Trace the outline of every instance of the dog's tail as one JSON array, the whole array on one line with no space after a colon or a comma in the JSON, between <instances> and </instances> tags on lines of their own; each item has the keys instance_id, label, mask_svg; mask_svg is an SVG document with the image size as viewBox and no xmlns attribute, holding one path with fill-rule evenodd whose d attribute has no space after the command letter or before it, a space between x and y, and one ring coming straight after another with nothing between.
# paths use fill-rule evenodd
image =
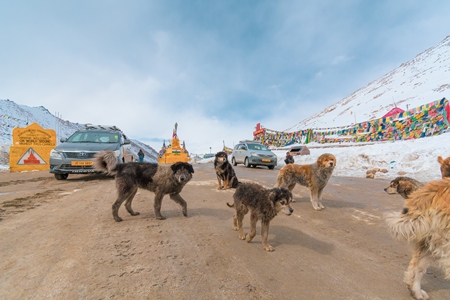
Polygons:
<instances>
[{"instance_id":1,"label":"dog's tail","mask_svg":"<svg viewBox=\"0 0 450 300\"><path fill-rule=\"evenodd\" d=\"M117 163L118 165L117 159L113 151L109 150L107 150L96 153L94 157L94 165L93 165L95 169L100 170L110 175L114 175L117 173L116 170Z\"/></svg>"},{"instance_id":2,"label":"dog's tail","mask_svg":"<svg viewBox=\"0 0 450 300\"><path fill-rule=\"evenodd\" d=\"M431 229L431 225L429 221L425 216L421 215L417 216L413 216L404 211L404 212L399 215L398 213L391 213L386 215L385 219L387 223L389 231L392 235L394 237L399 240L415 241L419 241L429 235Z\"/></svg>"},{"instance_id":3,"label":"dog's tail","mask_svg":"<svg viewBox=\"0 0 450 300\"><path fill-rule=\"evenodd\" d=\"M229 204L228 202L226 203L228 207L233 208L234 206L234 202L233 204Z\"/></svg>"}]
</instances>

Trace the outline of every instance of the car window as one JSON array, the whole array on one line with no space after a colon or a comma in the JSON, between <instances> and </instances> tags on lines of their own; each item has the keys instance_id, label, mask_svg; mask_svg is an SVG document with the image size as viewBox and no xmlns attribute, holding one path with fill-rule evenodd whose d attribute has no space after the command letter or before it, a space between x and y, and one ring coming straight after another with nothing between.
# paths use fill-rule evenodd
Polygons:
<instances>
[{"instance_id":1,"label":"car window","mask_svg":"<svg viewBox=\"0 0 450 300\"><path fill-rule=\"evenodd\" d=\"M249 149L252 150L256 150L269 151L269 150L265 145L259 144L249 144Z\"/></svg>"},{"instance_id":2,"label":"car window","mask_svg":"<svg viewBox=\"0 0 450 300\"><path fill-rule=\"evenodd\" d=\"M77 132L70 136L67 140L67 142L78 143L116 143L119 141L120 137L118 133L104 132Z\"/></svg>"},{"instance_id":3,"label":"car window","mask_svg":"<svg viewBox=\"0 0 450 300\"><path fill-rule=\"evenodd\" d=\"M87 134L86 132L77 132L75 133L66 140L69 142L84 142L86 138Z\"/></svg>"}]
</instances>

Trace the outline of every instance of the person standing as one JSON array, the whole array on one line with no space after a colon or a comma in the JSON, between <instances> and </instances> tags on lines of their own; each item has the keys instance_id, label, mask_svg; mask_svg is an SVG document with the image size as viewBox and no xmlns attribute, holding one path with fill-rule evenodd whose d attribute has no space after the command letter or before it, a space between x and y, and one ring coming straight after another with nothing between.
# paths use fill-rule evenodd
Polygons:
<instances>
[{"instance_id":1,"label":"person standing","mask_svg":"<svg viewBox=\"0 0 450 300\"><path fill-rule=\"evenodd\" d=\"M141 148L138 153L139 162L143 162L144 158L144 153Z\"/></svg>"},{"instance_id":2,"label":"person standing","mask_svg":"<svg viewBox=\"0 0 450 300\"><path fill-rule=\"evenodd\" d=\"M285 161L286 165L289 164L293 164L294 162L294 157L290 155L290 154L289 150L286 154L286 157L284 161Z\"/></svg>"}]
</instances>

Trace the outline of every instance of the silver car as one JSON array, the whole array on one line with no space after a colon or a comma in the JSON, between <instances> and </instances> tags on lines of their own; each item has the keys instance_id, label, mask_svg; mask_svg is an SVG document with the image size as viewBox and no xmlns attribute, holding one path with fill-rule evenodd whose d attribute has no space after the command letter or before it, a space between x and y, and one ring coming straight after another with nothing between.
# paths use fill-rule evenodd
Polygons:
<instances>
[{"instance_id":1,"label":"silver car","mask_svg":"<svg viewBox=\"0 0 450 300\"><path fill-rule=\"evenodd\" d=\"M240 141L234 148L231 157L231 163L235 166L239 163L243 163L247 167L266 166L272 170L277 164L277 156L264 145L254 141Z\"/></svg>"},{"instance_id":2,"label":"silver car","mask_svg":"<svg viewBox=\"0 0 450 300\"><path fill-rule=\"evenodd\" d=\"M114 127L113 130L109 129L100 129L97 127L90 127L89 129L83 130L79 130L66 139L61 139L62 143L53 149L50 154L50 173L54 173L56 180L63 180L67 179L69 174L80 174L95 173L99 172L93 168L93 160L96 153L103 150L112 150L116 154L118 162L125 162L132 161L131 143L122 132Z\"/></svg>"}]
</instances>

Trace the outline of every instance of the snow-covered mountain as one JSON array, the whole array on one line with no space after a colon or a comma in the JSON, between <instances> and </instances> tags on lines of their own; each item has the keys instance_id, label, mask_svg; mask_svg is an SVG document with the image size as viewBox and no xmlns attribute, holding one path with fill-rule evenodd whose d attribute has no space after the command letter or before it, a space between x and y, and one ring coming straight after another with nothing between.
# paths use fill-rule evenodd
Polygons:
<instances>
[{"instance_id":1,"label":"snow-covered mountain","mask_svg":"<svg viewBox=\"0 0 450 300\"><path fill-rule=\"evenodd\" d=\"M437 45L417 55L414 59L402 64L397 68L338 102L319 113L308 118L285 130L291 132L311 128L338 127L380 118L395 106L408 110L444 98L450 99L450 36L448 36ZM271 128L277 131L282 129Z\"/></svg>"},{"instance_id":2,"label":"snow-covered mountain","mask_svg":"<svg viewBox=\"0 0 450 300\"><path fill-rule=\"evenodd\" d=\"M85 124L74 123L51 114L44 106L35 107L31 107L24 105L19 105L8 99L4 100L0 100L0 164L9 164L9 147L12 142L12 130L16 127L25 127L33 123L37 123L42 127L46 129L52 129L56 131L57 143L62 138L66 138L76 131L85 127ZM157 162L157 152L151 147L141 142L129 137L132 145L132 150L136 157L139 149L143 149L145 156L145 161L152 162Z\"/></svg>"}]
</instances>

